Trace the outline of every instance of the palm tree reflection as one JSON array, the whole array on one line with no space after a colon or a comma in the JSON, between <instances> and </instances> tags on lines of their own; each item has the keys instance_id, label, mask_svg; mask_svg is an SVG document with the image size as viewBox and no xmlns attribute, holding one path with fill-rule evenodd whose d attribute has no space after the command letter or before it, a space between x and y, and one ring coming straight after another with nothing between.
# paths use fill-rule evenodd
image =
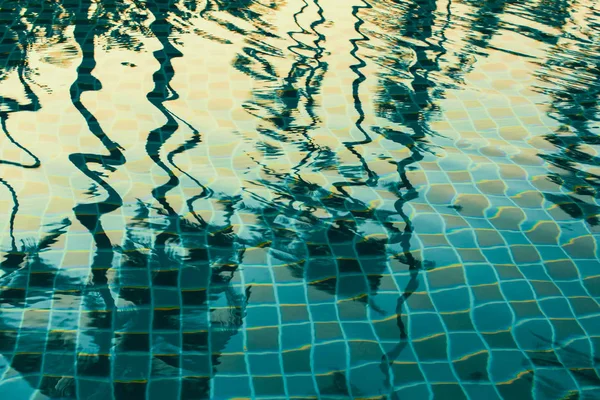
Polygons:
<instances>
[{"instance_id":1,"label":"palm tree reflection","mask_svg":"<svg viewBox=\"0 0 600 400\"><path fill-rule=\"evenodd\" d=\"M40 168L41 160L28 149L27 142L8 129L7 120L16 112L34 112L42 107L32 84L28 56L35 43L62 44L73 40L82 56L69 91L71 103L101 146L96 152L70 154L69 160L104 197L74 206L74 220L59 221L39 242L18 241L15 232L20 204L15 184L4 174L0 181L12 201L9 222L10 248L0 265L0 350L10 358L12 368L45 396L69 398L144 397L153 394L182 398L206 398L214 394L212 380L220 371L236 335L244 336L250 297L259 290L244 278L250 250L262 250L306 290L306 308L315 307L308 293L332 303L341 332L346 350L338 370L320 373L312 360L307 368L318 395L348 396L394 396L398 360L411 345L407 305L420 286L420 272L426 265L413 247L416 229L408 211L420 194L410 175L432 150L433 122L449 89L461 87L464 75L493 51L520 53L492 46L492 40L507 30L541 41L550 49L537 74L541 90L550 98L550 114L562 126L544 138L557 149L542 156L554 167L550 178L567 191L543 194L572 217L584 219L594 230L598 225L596 154L600 79L597 38L574 40L566 29L573 1L543 1L517 9L520 17L530 20L548 6L555 10L539 17L559 35L511 22L515 1L463 0L469 11L462 22L469 32L461 43L449 35L459 18L452 15L452 0L370 0L347 6L353 29L352 38L339 40L348 47L352 80L348 93L357 119L350 123L361 139L343 142L340 149L354 161L353 166L317 135L323 127L322 85L330 75L327 7L317 0L307 0L298 6L289 20L293 27L283 34L272 21L286 5L275 2L209 0L205 2L154 0L148 2L103 0L0 2L0 82L15 77L23 89L25 101L0 96L0 125L8 141L33 161L25 163L1 158L1 168ZM239 142L259 172L229 194L217 192L202 176L177 165L178 157L202 148L206 135L201 126L172 112L180 94L175 89L176 60L195 50L182 47L180 37L194 33L225 46L240 44L230 65L252 82L251 96L242 105L257 127ZM148 190L147 199L133 204L114 182L114 172L127 169L126 150L117 143L119 132L109 131L83 99L86 92L102 90L102 82L94 75L99 48L141 51L150 39L159 47L152 53L158 65L144 103L164 120L146 133L145 154L167 181ZM368 327L379 340L374 324L393 321L385 327L396 334L392 342L376 341L375 373L365 388L355 367L360 363L340 310L349 310L369 322ZM85 226L95 249L82 277L74 277L56 257L61 242L77 236L67 231L73 221ZM109 216L126 215L132 204L136 208L124 224L124 240L114 244L105 229ZM378 126L370 126L364 92L369 68L377 69L373 105ZM177 209L175 198L190 182L197 194L183 198L184 210ZM387 303L384 281L396 286L397 298ZM397 159L381 154L387 144L403 151ZM391 174L383 180L378 163L391 164ZM245 232L235 223L244 218L253 218ZM318 183L318 174L334 182L329 189ZM205 217L211 210L221 215L221 224ZM276 163L290 161L292 153L298 155L285 171ZM321 351L311 337L311 358ZM208 32L227 31L227 38L204 32ZM212 210L199 209L200 200ZM382 203L371 204L368 195Z\"/></svg>"}]
</instances>

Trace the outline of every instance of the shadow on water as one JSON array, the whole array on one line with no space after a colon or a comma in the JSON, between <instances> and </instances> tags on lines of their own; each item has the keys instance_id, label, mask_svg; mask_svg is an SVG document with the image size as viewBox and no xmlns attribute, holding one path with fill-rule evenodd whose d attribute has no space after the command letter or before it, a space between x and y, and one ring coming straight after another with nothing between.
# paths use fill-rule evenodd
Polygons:
<instances>
[{"instance_id":1,"label":"shadow on water","mask_svg":"<svg viewBox=\"0 0 600 400\"><path fill-rule=\"evenodd\" d=\"M89 130L102 144L110 154L106 155L91 153L74 153L69 156L70 161L84 174L107 192L108 196L104 201L76 205L74 209L75 216L81 224L87 228L92 236L97 249L90 266L92 276L83 296L82 308L97 311L96 317L91 318L88 326L83 327L95 346L90 345L78 350L82 353L77 360L77 373L82 376L100 372L109 373L108 367L112 343L110 335L93 332L98 329L114 329L113 324L116 312L116 305L108 284L108 271L112 267L114 256L113 246L102 225L101 217L120 208L123 203L119 194L106 180L108 174L91 169L90 165L100 165L105 172L111 172L126 162L121 147L104 132L97 119L81 101L82 94L88 91L98 91L102 89L101 82L91 74L96 67L95 52L95 26L87 19L92 2L81 1L73 4L73 17L75 21L74 37L81 50L82 58L77 70L77 77L70 89L71 100L74 106L85 120ZM93 392L76 382L79 397L90 396ZM97 295L101 299L103 304L97 304Z\"/></svg>"},{"instance_id":2,"label":"shadow on water","mask_svg":"<svg viewBox=\"0 0 600 400\"><path fill-rule=\"evenodd\" d=\"M4 65L3 73L7 73L12 69L16 69L18 79L23 89L28 102L23 104L16 100L11 98L0 96L0 124L5 135L8 140L34 160L32 164L24 164L8 160L0 160L0 164L10 165L25 168L38 168L40 165L40 160L30 151L15 140L9 132L6 123L11 113L26 111L36 112L41 106L37 97L26 79L27 57L27 44L23 34L19 35L9 28L1 27L0 32L1 41L0 46L2 50L0 61L0 66ZM5 76L0 75L1 82Z\"/></svg>"},{"instance_id":3,"label":"shadow on water","mask_svg":"<svg viewBox=\"0 0 600 400\"><path fill-rule=\"evenodd\" d=\"M372 171L368 164L361 154L355 150L355 146L366 145L372 142L370 135L365 130L362 126L365 119L365 115L359 92L361 83L365 81L366 77L361 71L367 64L358 54L360 43L368 41L370 39L361 32L361 26L365 23L359 16L360 9L368 9L373 8L368 2L364 1L362 6L352 6L352 15L355 20L354 30L361 38L349 39L352 46L350 54L358 63L350 66L351 71L356 75L356 79L352 83L352 93L354 108L358 115L358 118L355 123L356 128L364 137L362 141L348 142L344 143L345 147L360 161L362 168L367 175L367 180L364 182L354 182L334 183L335 188L348 197L348 193L344 190L344 186L373 186L377 184L378 178L376 173Z\"/></svg>"},{"instance_id":4,"label":"shadow on water","mask_svg":"<svg viewBox=\"0 0 600 400\"><path fill-rule=\"evenodd\" d=\"M7 127L7 121L11 113L26 111L36 112L40 107L39 100L26 79L27 49L27 42L24 32L18 29L22 27L6 18L10 23L0 27L0 78L1 83L11 71L16 70L18 79L21 84L28 102L24 104L10 97L0 96L0 125L5 136L10 142L34 160L30 165L15 161L0 159L0 165L7 165L29 169L39 168L41 164L39 158L13 138ZM14 232L16 215L19 209L19 202L15 191L7 180L0 178L0 182L10 193L13 203L9 225L11 241L11 252L8 257L18 253ZM11 13L6 13L9 17L15 15Z\"/></svg>"},{"instance_id":5,"label":"shadow on water","mask_svg":"<svg viewBox=\"0 0 600 400\"><path fill-rule=\"evenodd\" d=\"M246 105L247 111L267 124L260 132L277 141L287 144L291 135L302 134L296 142L297 150L306 154L291 170L297 172L295 176L279 173L259 162L267 178L254 181L277 195L277 200L268 200L253 194L261 207L251 210L260 216L258 223L263 236L269 239L267 245L272 253L288 265L293 275L304 280L308 285L335 297L350 312L361 314L368 313L373 318L385 318L386 312L377 305L376 297L383 275L387 272L390 253L387 247L399 248L401 252L392 254L393 258L407 267L409 278L393 311L397 326L399 343L390 351L379 349L381 359L381 384L372 382L368 392L353 383L361 378L349 376L350 368L316 380L315 387L318 393L345 396L362 396L370 392L391 393L393 379L392 364L409 342L407 330L403 318L403 305L418 287L418 273L422 263L414 257L411 250L412 224L403 206L418 196L406 173L406 169L423 159L422 150L427 147L424 140L419 144L413 135L396 132L385 137L411 149L411 156L396 162L401 183L391 191L400 197L394 204L394 211L381 211L351 196L344 188L355 186L377 186L377 177L363 157L354 147L372 143L370 135L362 126L365 116L359 93L361 84L367 79L361 71L367 64L359 55L359 44L370 40L360 30L364 23L359 14L361 10L373 8L367 2L362 6L352 6L352 15L356 21L354 27L359 38L350 40L352 47L350 54L358 63L350 66L356 77L352 84L352 95L358 118L355 123L355 128L365 136L364 140L344 143L345 148L358 158L367 176L367 181L361 182L351 176L333 185L337 192L331 192L302 178L300 170L336 169L340 176L346 177L345 166L330 158L334 153L325 147L315 145L309 133L321 122L314 110L322 76L327 73L327 63L320 60L326 50L322 46L327 38L316 29L326 22L321 7L315 2L318 20L310 24L310 30L302 27L297 19L310 6L306 2L293 17L299 30L288 33L296 43L288 49L297 57L280 86L272 82L279 80L276 76L242 70L259 82L255 101ZM372 222L384 226L388 233L385 239L370 236L365 228ZM378 99L377 104L393 103L395 107L408 107L413 98ZM359 363L360 356L346 344L347 366ZM299 32L316 37L314 42L301 42L293 35ZM302 107L310 117L309 124L303 126L298 119ZM426 131L416 122L412 127L423 140ZM405 227L399 230L393 222L398 214ZM265 157L276 157L281 154L276 151L263 151ZM418 89L417 96L423 97L427 89ZM299 83L300 77L305 79L304 89ZM318 218L324 212L332 217ZM297 202L303 205L300 209L293 206ZM275 71L267 65L263 71ZM384 118L397 113L381 114ZM262 59L260 64L264 66L268 61ZM302 55L295 49L303 49ZM415 80L421 79L415 73Z\"/></svg>"},{"instance_id":6,"label":"shadow on water","mask_svg":"<svg viewBox=\"0 0 600 400\"><path fill-rule=\"evenodd\" d=\"M412 222L405 210L407 204L420 196L408 177L408 172L414 169L429 150L428 137L435 133L428 127L428 121L438 110L435 102L443 97L444 82L437 82L435 78L430 78L430 74L441 70L440 59L447 53L444 44L446 40L445 31L450 25L450 1L448 1L446 18L440 30L438 43L434 43L433 30L436 24L435 13L438 1L399 1L397 5L400 16L396 21L378 13L378 24L384 28L383 32L388 33L397 28L400 34L386 37L384 44L376 48L375 62L385 67L385 72L379 74L380 79L375 104L377 115L390 122L390 126L373 126L373 131L388 140L405 147L409 154L405 159L387 161L396 166L399 181L388 189L398 197L393 206L405 227L401 230L391 221L381 220L388 232L388 244L399 246L400 251L393 258L401 264L405 266L409 274L397 302L395 311L399 337L398 343L382 355L381 368L387 377L386 390L393 389L394 373L401 375L402 371L394 367L394 363L407 347L411 347L411 339L405 321L408 315L407 302L419 288L419 272L424 268L424 263L413 255L411 245L414 229ZM399 395L392 390L392 398L399 398ZM413 44L416 39L418 45Z\"/></svg>"},{"instance_id":7,"label":"shadow on water","mask_svg":"<svg viewBox=\"0 0 600 400\"><path fill-rule=\"evenodd\" d=\"M73 35L82 55L76 79L70 89L72 103L86 121L89 130L102 144L109 154L75 153L68 157L78 169L109 195L105 200L95 203L79 204L74 209L75 216L93 237L96 251L90 266L91 278L82 285L38 256L65 234L69 221L36 244L26 243L18 250L13 235L12 249L1 266L8 273L3 276L2 305L8 307L48 307L67 298L81 313L74 322L68 318L60 324L75 323L71 328L53 332L45 339L30 323L20 324L5 315L1 322L6 323L2 349L10 353L29 352L11 357L11 367L25 376L32 387L53 398L142 398L154 391L155 396L171 396L174 388L181 398L207 398L213 363L217 366L219 352L240 325L249 293L244 296L236 293L228 283L236 269L235 260L241 257L232 235L213 228L214 232L208 233L210 227L198 217L198 224L183 220L166 201L166 194L179 184L179 180L160 158L160 148L178 128L177 117L165 108L163 102L176 99L176 93L168 85L174 74L171 59L182 55L170 42L172 27L167 20L175 4L150 2L147 7L154 20L148 30L163 46L154 54L161 67L154 75L155 87L147 98L167 119L167 123L149 134L147 148L149 157L169 175L169 182L152 190L152 195L167 212L168 226L146 222L149 207L141 202L123 245L116 247L122 260L116 280L109 281L109 273L115 259L115 249L102 225L102 217L123 207L121 196L108 182L108 175L126 162L123 149L106 134L97 119L81 100L83 92L101 90L101 82L92 75L95 65L95 39L103 33L102 18L91 12L92 2L61 3L75 21ZM20 148L7 132L4 122L9 112L36 110L37 101L23 77L25 54L15 64L20 78L32 105L20 105L11 99L3 98L2 125L7 137ZM203 191L197 198L211 194L198 180L178 168L173 160L176 155L193 148L200 142L199 132L186 123L195 136L167 155L168 163L199 185ZM16 193L6 180L1 179L15 201L10 223L12 237L14 219L19 205ZM140 351L148 357L141 371L127 354ZM161 233L148 243L136 236L139 229L146 235L157 230ZM227 308L214 308L209 305L223 295L231 305ZM51 375L43 360L45 352L57 362ZM165 301L165 296L179 298L178 304L152 308ZM147 384L149 378L144 369L159 380L151 388ZM99 4L107 15L115 2ZM182 349L203 355L181 357ZM149 278L139 287L139 273ZM35 301L23 295L38 293ZM117 41L120 45L128 43L120 35ZM93 169L93 164L102 167L102 173ZM193 198L187 202L192 212ZM115 375L115 382L105 381ZM134 382L122 385L121 380ZM233 206L236 200L228 199Z\"/></svg>"},{"instance_id":8,"label":"shadow on water","mask_svg":"<svg viewBox=\"0 0 600 400\"><path fill-rule=\"evenodd\" d=\"M529 55L491 45L495 37L508 30L548 45L547 57L537 72L541 91L551 99L549 116L562 126L545 138L557 151L541 156L554 167L549 178L567 192L543 194L570 216L598 227L597 176L592 168L600 161L589 148L597 145L599 50L593 40L578 40L566 30L573 1L541 1L530 7L511 1L370 0L346 7L352 21L352 37L346 40L352 62L351 103L358 118L349 125L362 139L342 142L342 150L349 152L360 167L340 162L339 150L319 142L315 134L322 127L322 85L330 72L328 55L333 40L324 33L335 23L318 0L303 0L294 10L292 28L283 36L272 23L282 4L250 1L182 1L154 0L142 4L117 1L65 0L24 5L6 1L0 2L1 21L10 21L0 28L0 82L10 73L16 74L28 102L0 96L0 122L6 139L34 161L28 164L1 159L2 168L40 168L41 160L9 132L6 121L12 113L38 111L41 106L27 71L29 47L42 36L61 44L70 39L65 26L72 22L72 36L82 56L69 92L72 105L86 122L87 129L102 145L97 153L71 153L68 159L107 196L103 200L74 206L74 217L90 232L95 248L87 277L77 279L63 269L53 250L69 235L69 219L54 225L38 242L16 240L15 223L20 206L16 188L4 174L0 179L12 201L9 224L11 248L0 265L0 351L29 386L52 398L208 398L216 395L214 379L232 356L245 357L246 349L231 350L251 331L245 327L253 301L267 285L245 280L251 252L266 251L274 292L279 278L301 283L306 295L295 304L311 310L331 303L336 315L325 322L306 317L312 328L307 348L287 350L276 338L279 353L308 351L310 362L281 364L282 373L308 375L314 396L401 398L395 387L405 373L403 356L422 357L412 336L411 302L422 288L421 279L435 264L422 259L414 245L418 228L412 221L413 204L422 199L412 175L432 152L433 121L441 114L440 104L449 90L459 88L478 60L498 51L532 59ZM176 164L176 157L203 146L203 132L170 110L169 103L180 99L172 85L175 75L174 61L195 49L182 48L179 36L193 33L228 47L233 36L242 44L230 65L253 81L252 94L243 106L257 127L258 138L246 153L260 172L259 177L246 182L236 196L215 192L209 184ZM166 121L148 133L144 151L168 181L151 189L151 202L138 201L121 243L112 243L102 223L108 214L126 212L123 198L111 184L110 174L127 167L124 149L113 139L119 132L106 133L94 113L81 101L84 93L103 89L95 75L97 46L143 51L143 39L154 39L160 48L152 53L158 65L146 100ZM376 161L392 164L393 181L382 177L364 150L381 140L403 150L397 159L380 155ZM369 63L377 67L374 108L379 126L368 126L364 96ZM334 356L316 341L316 325L334 324L343 340ZM586 364L586 372L570 372L598 384L592 368L598 360L570 348L573 365ZM534 388L530 365L545 362L530 355L515 386L532 395ZM461 21L469 32L461 42L449 34L459 19L453 12L455 2L468 6L469 13ZM187 181L193 182L199 193L183 200L188 211L178 210L171 200ZM557 34L512 22L511 16L532 20L537 13ZM205 220L195 206L201 198L222 216L220 224ZM273 166L291 151L302 155L286 172ZM310 173L334 174L331 190L309 180ZM218 25L232 35L227 39L201 31L202 23ZM435 394L419 365L412 384L425 384L427 395ZM380 208L360 196L370 192L388 195ZM323 373L313 360L335 358L336 369ZM183 130L189 136L165 155L166 142L175 140ZM551 380L536 378L549 397L555 395ZM254 221L246 233L236 223L243 214ZM490 369L487 365L468 381L480 384ZM246 394L261 396L263 388L251 385ZM275 395L293 394L285 381ZM244 358L245 375L255 367ZM272 44L292 41L285 49ZM468 396L458 384L457 396ZM571 357L563 354L554 366ZM493 389L497 396L512 392ZM449 374L460 377L452 365Z\"/></svg>"},{"instance_id":9,"label":"shadow on water","mask_svg":"<svg viewBox=\"0 0 600 400\"><path fill-rule=\"evenodd\" d=\"M544 193L545 198L556 205L571 217L584 220L594 232L598 232L600 209L598 205L600 182L600 175L594 171L600 160L592 149L599 144L598 127L600 123L600 62L598 41L599 35L591 29L587 38L573 37L565 29L571 15L572 2L558 2L554 5L560 18L552 21L554 26L561 29L561 42L553 45L548 52L545 62L539 62L540 68L536 74L540 82L537 90L550 96L549 116L561 125L553 132L543 137L557 149L553 152L539 155L553 166L554 171L548 176L551 181L564 188L567 193ZM589 26L593 24L590 14Z\"/></svg>"},{"instance_id":10,"label":"shadow on water","mask_svg":"<svg viewBox=\"0 0 600 400\"><path fill-rule=\"evenodd\" d=\"M103 201L77 205L74 209L75 217L90 231L97 249L91 264L91 279L81 287L45 263L43 268L52 269L52 280L45 282L42 299L57 301L66 291L73 300L81 298L86 321L78 323L79 339L75 339L71 331L45 343L29 342L27 330L7 330L9 337L39 350L66 347L74 353L60 355L64 360L76 353L75 374L31 379L31 385L49 396L88 398L145 396L176 391L181 398L206 398L210 393L210 380L219 362L219 353L240 327L252 289L249 285L242 295L230 283L244 257L244 242L232 232L231 219L242 199L222 196L217 201L225 210L226 228L211 227L193 211L193 198L186 202L197 222L182 218L167 200L167 194L181 183L176 174L161 158L160 150L180 127L178 119L164 104L178 98L170 83L175 73L171 60L184 55L172 43L173 26L168 17L177 11L173 3L152 2L145 5L153 20L147 29L162 47L153 53L160 66L153 76L155 86L146 98L166 119L165 124L149 133L145 150L152 161L168 175L168 182L151 190L161 209L155 210L167 219L167 225L149 220L152 206L141 202L121 246L114 246L102 227L101 217L122 208L122 198L108 182L108 175L126 162L123 149L106 134L95 116L82 104L81 97L84 92L101 90L101 83L92 74L95 67L95 41L102 29L90 19L91 2L85 2L61 3L71 14L75 26L73 36L83 55L70 91L72 103L86 121L89 130L102 144L109 154L72 153L69 160L109 196ZM358 159L367 175L367 181L344 180L333 186L341 193L330 192L302 179L301 169L336 168L341 176L346 176L331 150L314 144L310 134L321 122L316 110L319 89L328 66L324 58L326 37L318 30L326 21L321 6L314 0L317 18L305 30L296 19L297 28L315 38L312 43L298 41L287 49L297 57L285 78L280 79L266 57L279 54L251 37L232 65L256 80L267 83L269 89L261 88L246 109L266 124L259 132L286 143L290 134L298 138L293 141L306 156L293 169L295 176L277 173L263 165L268 179L255 181L278 195L277 200L267 200L248 192L261 206L244 208L257 216L257 231L262 232L269 251L285 262L293 274L318 290L344 301L348 308L385 316L374 300L389 258L388 244L402 249L394 258L408 267L410 278L395 308L400 343L391 352L382 349L382 392L392 392L391 365L409 339L402 318L402 306L417 288L420 262L412 255L410 245L413 227L403 205L417 197L405 170L423 158L414 138L403 134L391 139L411 149L409 158L396 162L401 183L393 191L398 194L394 212L384 212L350 196L344 187L378 185L377 177L355 147L369 144L372 140L363 125L365 117L359 93L366 61L359 56L359 44L369 40L360 30L364 22L358 14L369 5L351 7L358 39L351 39L351 55L358 62L350 67L357 77L352 84L353 103L358 116L354 126L366 139L343 144ZM37 261L36 255L65 233L66 225L55 230L39 244L23 248L21 261L8 263L20 268L9 277L13 280L26 278ZM345 396L361 394L346 370L317 381L315 389L319 392ZM259 15L242 4L216 4L216 8L257 26L257 35L275 37L267 31L270 25L260 23ZM174 157L200 144L199 131L183 121L193 131L193 137L167 155L167 160L175 170L191 178L203 191L196 199L212 195L199 181L175 166ZM370 223L383 224L390 234L387 239L373 238L362 228ZM126 355L131 349L142 353L149 372L137 371ZM418 88L421 77L414 71L414 86L419 106L430 102ZM115 247L119 255L118 278L109 283L108 273L115 261ZM14 357L12 367L24 374L32 372L26 362ZM229 308L212 308L210 303L225 295ZM397 213L405 225L402 231L389 222ZM419 138L426 136L420 124L410 126ZM203 353L199 358L181 356L182 350ZM236 33L247 34L228 21L224 26ZM297 120L301 109L309 116L306 123ZM5 290L1 298L8 303L13 291ZM98 379L115 376L115 381L98 384ZM356 362L348 346L347 365ZM203 12L208 16L215 5L210 1ZM330 218L317 218L316 210L324 211ZM119 36L115 42L136 47ZM163 378L149 385L150 376ZM107 13L112 3L100 4ZM302 55L297 49L308 50L311 56ZM101 166L102 173L92 169L92 165ZM292 204L302 202L301 211ZM119 383L118 375L129 384ZM290 222L298 229L291 232ZM20 285L30 287L31 281Z\"/></svg>"}]
</instances>

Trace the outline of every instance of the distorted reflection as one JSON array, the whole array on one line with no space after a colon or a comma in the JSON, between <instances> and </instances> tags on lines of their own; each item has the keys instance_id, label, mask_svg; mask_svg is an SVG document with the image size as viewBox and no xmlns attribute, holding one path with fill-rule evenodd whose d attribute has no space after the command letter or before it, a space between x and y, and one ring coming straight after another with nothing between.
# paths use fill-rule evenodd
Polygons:
<instances>
[{"instance_id":1,"label":"distorted reflection","mask_svg":"<svg viewBox=\"0 0 600 400\"><path fill-rule=\"evenodd\" d=\"M593 398L600 396L598 363L600 307L598 169L600 121L600 10L592 0L479 1L475 0L230 1L0 0L0 257L0 392L13 399L390 398Z\"/></svg>"}]
</instances>

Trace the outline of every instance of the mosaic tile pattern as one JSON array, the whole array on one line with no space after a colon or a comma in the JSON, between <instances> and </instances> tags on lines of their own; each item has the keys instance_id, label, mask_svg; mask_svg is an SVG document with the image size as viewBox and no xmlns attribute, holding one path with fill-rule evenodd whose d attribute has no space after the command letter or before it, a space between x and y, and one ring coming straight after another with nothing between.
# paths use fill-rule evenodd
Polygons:
<instances>
[{"instance_id":1,"label":"mosaic tile pattern","mask_svg":"<svg viewBox=\"0 0 600 400\"><path fill-rule=\"evenodd\" d=\"M600 399L600 334L599 183L600 7L591 0L482 1L478 0L262 1L18 1L0 0L0 396L12 399L226 399L230 398L409 399Z\"/></svg>"}]
</instances>

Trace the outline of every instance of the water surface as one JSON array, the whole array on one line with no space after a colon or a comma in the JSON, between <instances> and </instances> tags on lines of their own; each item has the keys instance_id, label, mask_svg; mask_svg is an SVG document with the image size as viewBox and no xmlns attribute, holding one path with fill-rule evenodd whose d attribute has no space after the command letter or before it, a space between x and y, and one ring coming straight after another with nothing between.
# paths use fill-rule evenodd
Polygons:
<instances>
[{"instance_id":1,"label":"water surface","mask_svg":"<svg viewBox=\"0 0 600 400\"><path fill-rule=\"evenodd\" d=\"M349 0L228 1L224 0L0 0L0 397L10 399L202 399L207 398L566 399L600 398L600 193L600 8L594 0Z\"/></svg>"}]
</instances>

